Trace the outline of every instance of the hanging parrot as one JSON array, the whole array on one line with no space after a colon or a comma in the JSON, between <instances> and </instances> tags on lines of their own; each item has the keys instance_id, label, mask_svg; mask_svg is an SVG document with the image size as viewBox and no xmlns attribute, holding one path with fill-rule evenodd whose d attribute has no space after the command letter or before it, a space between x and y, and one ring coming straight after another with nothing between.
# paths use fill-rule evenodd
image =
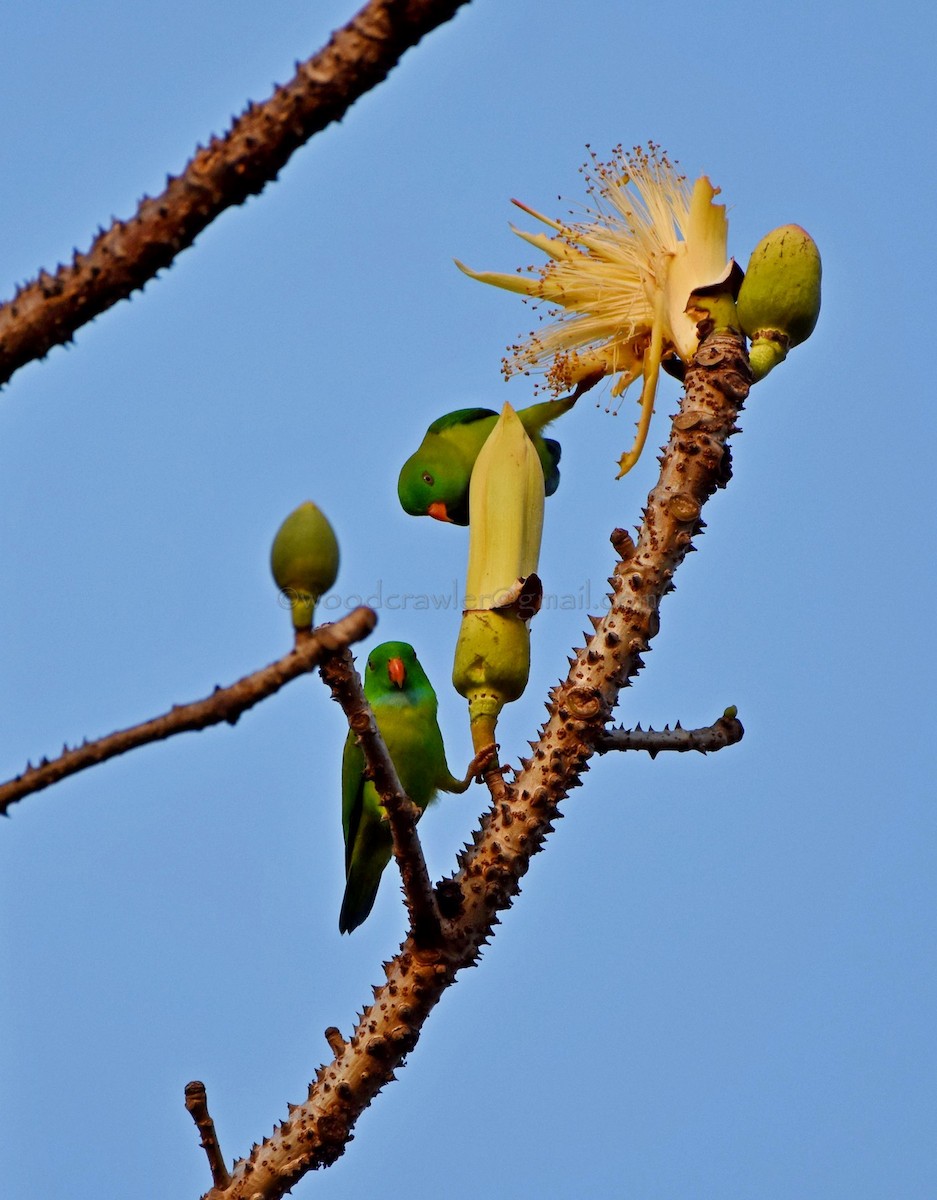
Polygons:
<instances>
[{"instance_id":1,"label":"hanging parrot","mask_svg":"<svg viewBox=\"0 0 937 1200\"><path fill-rule=\"evenodd\" d=\"M412 515L428 515L440 520L465 526L469 524L468 497L470 477L478 454L496 424L499 414L487 408L466 408L446 414L431 424L418 450L403 465L398 482L398 494L403 510ZM569 410L586 388L581 385L571 396L556 400L543 401L518 411L517 415L536 449L543 469L546 495L552 495L558 487L561 448L557 440L542 438L542 431L549 423Z\"/></svg>"},{"instance_id":2,"label":"hanging parrot","mask_svg":"<svg viewBox=\"0 0 937 1200\"><path fill-rule=\"evenodd\" d=\"M471 774L462 782L450 774L437 717L437 697L411 645L403 642L386 642L374 648L368 658L364 680L364 691L405 793L421 811L434 799L438 790L463 793L472 781ZM343 826L345 845L346 886L339 921L340 932L349 934L367 918L374 903L382 873L392 857L392 835L374 785L366 777L365 757L353 734L349 733L344 750L342 770Z\"/></svg>"}]
</instances>

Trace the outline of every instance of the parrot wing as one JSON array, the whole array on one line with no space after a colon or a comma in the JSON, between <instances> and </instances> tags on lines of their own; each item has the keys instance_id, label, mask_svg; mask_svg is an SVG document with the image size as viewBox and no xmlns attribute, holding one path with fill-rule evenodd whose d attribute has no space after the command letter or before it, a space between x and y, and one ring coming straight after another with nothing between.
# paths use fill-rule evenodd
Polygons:
<instances>
[{"instance_id":1,"label":"parrot wing","mask_svg":"<svg viewBox=\"0 0 937 1200\"><path fill-rule=\"evenodd\" d=\"M493 410L479 407L456 410L443 415L430 425L427 432L438 434L457 426L470 424L488 418L497 418L498 414Z\"/></svg>"}]
</instances>

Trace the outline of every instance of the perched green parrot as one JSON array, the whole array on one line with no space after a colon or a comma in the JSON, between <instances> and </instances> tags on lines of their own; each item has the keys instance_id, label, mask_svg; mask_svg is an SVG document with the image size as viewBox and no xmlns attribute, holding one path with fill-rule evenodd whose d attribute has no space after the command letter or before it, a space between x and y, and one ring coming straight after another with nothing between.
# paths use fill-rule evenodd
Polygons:
<instances>
[{"instance_id":1,"label":"perched green parrot","mask_svg":"<svg viewBox=\"0 0 937 1200\"><path fill-rule=\"evenodd\" d=\"M495 426L499 414L487 408L467 408L446 414L431 424L418 450L403 465L398 482L398 496L405 511L412 515L426 515L463 526L469 523L468 498L471 473L480 450ZM544 473L546 495L552 495L558 487L561 447L556 440L542 438L542 431L549 423L569 410L585 388L578 388L573 395L557 400L544 401L520 410L517 414L537 450Z\"/></svg>"},{"instance_id":2,"label":"perched green parrot","mask_svg":"<svg viewBox=\"0 0 937 1200\"><path fill-rule=\"evenodd\" d=\"M413 803L422 811L435 797L438 790L464 793L472 779L456 780L450 772L437 719L437 696L411 646L403 642L387 642L376 647L368 657L363 688L402 785ZM374 784L365 779L365 757L353 734L349 733L344 750L342 770L343 828L345 843L346 886L339 921L340 932L349 934L367 918L374 903L382 873L392 857L392 836Z\"/></svg>"}]
</instances>

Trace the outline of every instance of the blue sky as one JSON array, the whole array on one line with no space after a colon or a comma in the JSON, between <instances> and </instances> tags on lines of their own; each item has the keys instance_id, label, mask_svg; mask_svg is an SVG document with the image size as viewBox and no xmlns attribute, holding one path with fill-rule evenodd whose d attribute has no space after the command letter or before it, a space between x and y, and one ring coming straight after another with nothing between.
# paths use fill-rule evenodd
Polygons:
<instances>
[{"instance_id":1,"label":"blue sky","mask_svg":"<svg viewBox=\"0 0 937 1200\"><path fill-rule=\"evenodd\" d=\"M454 770L471 757L463 703L446 684L458 625L454 612L391 608L389 595L448 593L464 571L465 532L406 517L395 504L395 475L431 420L456 406L529 402L530 381L501 381L500 353L530 322L517 299L465 280L451 260L507 271L531 257L508 229L512 195L551 213L581 200L584 150L658 141L691 175L709 174L730 209L730 250L742 263L765 231L793 220L812 232L824 257L824 302L817 333L751 395L734 448L735 479L706 509L707 530L662 607L662 633L618 712L622 722L706 724L734 702L748 730L743 744L714 756L610 756L595 763L481 962L445 996L400 1078L365 1115L338 1165L297 1185L296 1197L608 1197L661 1200L925 1199L937 1195L934 1016L934 418L933 379L935 16L912 5L789 5L771 15L736 2L709 7L477 0L410 54L385 84L299 153L263 195L224 215L159 279L13 379L0 398L1 772L205 694L284 653L290 633L267 572L268 545L284 514L309 497L329 514L343 549L335 602L381 596L377 639L412 640L439 692L441 720ZM181 1093L188 1079L204 1078L226 1157L240 1156L304 1095L334 1023L346 1033L404 932L404 908L390 876L366 926L339 937L341 714L313 677L293 684L238 724L137 751L24 801L0 830L0 1110L4 1115L5 1192L11 1199L198 1196L210 1181ZM11 7L0 19L0 270L4 291L86 246L98 225L126 216L250 99L262 100L353 11L337 3L164 3L156 9L96 0ZM560 426L563 483L548 505L542 565L546 589L577 602L537 616L531 687L503 718L503 752L514 761L539 727L542 699L601 599L614 526L634 526L656 470L652 452L620 483L613 467L632 430L586 397ZM446 873L485 801L478 788L441 802L420 826L432 872ZM679 391L668 381L650 437L659 446Z\"/></svg>"}]
</instances>

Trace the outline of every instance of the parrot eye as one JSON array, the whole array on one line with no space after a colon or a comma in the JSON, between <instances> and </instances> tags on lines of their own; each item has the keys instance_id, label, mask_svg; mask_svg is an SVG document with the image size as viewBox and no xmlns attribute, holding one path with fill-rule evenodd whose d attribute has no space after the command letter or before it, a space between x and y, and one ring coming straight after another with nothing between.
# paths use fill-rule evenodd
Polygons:
<instances>
[{"instance_id":1,"label":"parrot eye","mask_svg":"<svg viewBox=\"0 0 937 1200\"><path fill-rule=\"evenodd\" d=\"M433 486L435 481L433 476L428 472L423 472L422 477L423 481L429 486Z\"/></svg>"}]
</instances>

